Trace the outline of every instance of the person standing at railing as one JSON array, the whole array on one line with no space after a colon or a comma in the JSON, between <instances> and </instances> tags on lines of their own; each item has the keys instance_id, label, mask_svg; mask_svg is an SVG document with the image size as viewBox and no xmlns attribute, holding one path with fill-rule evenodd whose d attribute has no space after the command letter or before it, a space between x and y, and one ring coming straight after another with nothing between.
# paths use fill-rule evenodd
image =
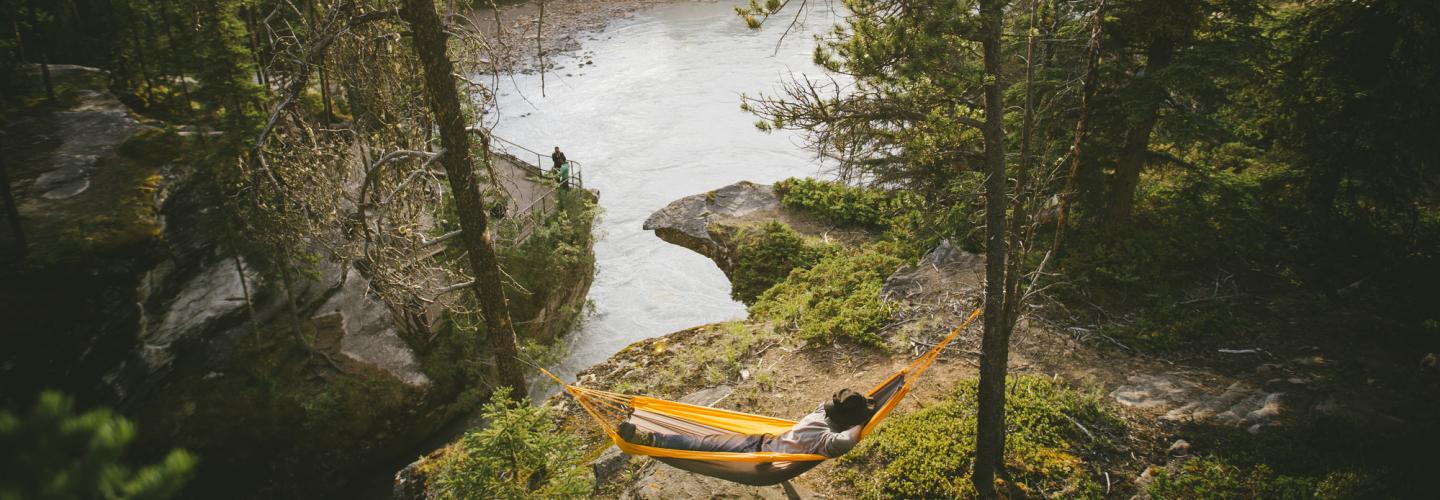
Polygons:
<instances>
[{"instance_id":1,"label":"person standing at railing","mask_svg":"<svg viewBox=\"0 0 1440 500\"><path fill-rule=\"evenodd\" d=\"M557 176L562 189L569 189L570 168L565 154L556 146L551 156L553 163L558 175Z\"/></svg>"},{"instance_id":2,"label":"person standing at railing","mask_svg":"<svg viewBox=\"0 0 1440 500\"><path fill-rule=\"evenodd\" d=\"M565 155L558 146L556 146L551 156L552 160L554 164L554 168L558 169L568 161Z\"/></svg>"}]
</instances>

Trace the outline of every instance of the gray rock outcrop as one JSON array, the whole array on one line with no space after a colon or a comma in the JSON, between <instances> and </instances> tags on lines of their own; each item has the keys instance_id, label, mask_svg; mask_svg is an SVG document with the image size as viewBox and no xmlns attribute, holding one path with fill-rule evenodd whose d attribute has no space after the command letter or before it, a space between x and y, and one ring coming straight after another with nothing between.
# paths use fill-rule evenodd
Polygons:
<instances>
[{"instance_id":1,"label":"gray rock outcrop","mask_svg":"<svg viewBox=\"0 0 1440 500\"><path fill-rule=\"evenodd\" d=\"M421 369L414 351L401 337L393 316L387 306L370 292L369 281L362 277L358 271L353 270L346 274L345 281L313 315L312 320L329 315L337 320L341 335L340 339L339 352L352 360L378 367L410 386L427 387L431 381Z\"/></svg>"},{"instance_id":2,"label":"gray rock outcrop","mask_svg":"<svg viewBox=\"0 0 1440 500\"><path fill-rule=\"evenodd\" d=\"M1178 373L1137 374L1129 377L1128 384L1122 385L1111 392L1111 397L1124 406L1158 413L1162 419L1173 421L1193 421L1245 428L1253 433L1277 424L1284 409L1284 394L1277 392L1269 392L1254 388L1242 381L1235 381L1221 391L1208 388L1187 374Z\"/></svg>"},{"instance_id":3,"label":"gray rock outcrop","mask_svg":"<svg viewBox=\"0 0 1440 500\"><path fill-rule=\"evenodd\" d=\"M772 186L756 184L748 181L742 181L710 192L688 196L674 201L651 215L644 223L644 229L653 231L663 240L695 251L712 259L728 274L730 250L723 235L712 232L713 226L716 222L743 218L776 217L781 208L780 201Z\"/></svg>"},{"instance_id":4,"label":"gray rock outcrop","mask_svg":"<svg viewBox=\"0 0 1440 500\"><path fill-rule=\"evenodd\" d=\"M112 93L103 90L81 89L75 95L76 102L66 110L54 113L55 136L61 143L51 152L47 164L50 169L33 180L33 188L39 192L43 200L62 200L81 194L90 187L92 174L104 165L100 160L114 153L118 146L145 127L130 116L129 111ZM103 77L104 73L97 69L70 65L50 65L51 77L60 80Z\"/></svg>"},{"instance_id":5,"label":"gray rock outcrop","mask_svg":"<svg viewBox=\"0 0 1440 500\"><path fill-rule=\"evenodd\" d=\"M881 296L889 300L899 300L913 297L926 291L927 285L932 288L942 284L947 287L980 287L984 281L984 255L967 252L954 246L947 238L930 251L917 264L901 266L887 279L882 288Z\"/></svg>"}]
</instances>

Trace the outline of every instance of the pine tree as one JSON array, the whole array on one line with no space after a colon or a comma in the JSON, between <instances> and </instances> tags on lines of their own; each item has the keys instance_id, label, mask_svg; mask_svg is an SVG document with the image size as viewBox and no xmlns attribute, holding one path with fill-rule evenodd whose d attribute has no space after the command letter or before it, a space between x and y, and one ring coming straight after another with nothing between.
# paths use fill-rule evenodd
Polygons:
<instances>
[{"instance_id":1,"label":"pine tree","mask_svg":"<svg viewBox=\"0 0 1440 500\"><path fill-rule=\"evenodd\" d=\"M128 420L102 408L79 414L75 412L73 399L56 392L43 393L31 413L20 416L0 411L0 449L5 450L0 459L0 498L50 499L93 498L156 499L173 497L190 477L197 463L196 458L183 450L173 450L159 463L136 469L125 463L125 450L135 436L135 428Z\"/></svg>"},{"instance_id":2,"label":"pine tree","mask_svg":"<svg viewBox=\"0 0 1440 500\"><path fill-rule=\"evenodd\" d=\"M426 94L440 132L442 150L439 162L446 171L462 232L461 237L468 252L469 265L476 278L471 288L483 310L499 384L508 388L513 399L524 399L527 387L523 370L519 363L517 342L506 299L493 243L487 230L487 216L476 180L469 133L455 82L453 64L447 53L447 37L432 0L406 0L401 10L401 17L412 27L415 51L423 66ZM488 159L488 138L482 137L480 145L483 159Z\"/></svg>"}]
</instances>

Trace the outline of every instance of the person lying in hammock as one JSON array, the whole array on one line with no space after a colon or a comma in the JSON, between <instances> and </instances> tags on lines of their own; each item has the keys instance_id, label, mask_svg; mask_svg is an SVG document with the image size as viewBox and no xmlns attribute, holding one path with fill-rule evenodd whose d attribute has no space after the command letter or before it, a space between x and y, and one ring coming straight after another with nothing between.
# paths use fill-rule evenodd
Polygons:
<instances>
[{"instance_id":1,"label":"person lying in hammock","mask_svg":"<svg viewBox=\"0 0 1440 500\"><path fill-rule=\"evenodd\" d=\"M641 431L628 421L621 423L618 429L620 437L628 442L640 445L681 450L723 452L767 452L822 455L828 458L835 458L851 450L859 439L860 431L875 413L874 402L861 394L845 389L834 394L830 402L823 403L814 411L798 421L790 430L779 435L763 434L750 435L730 434L695 436Z\"/></svg>"}]
</instances>

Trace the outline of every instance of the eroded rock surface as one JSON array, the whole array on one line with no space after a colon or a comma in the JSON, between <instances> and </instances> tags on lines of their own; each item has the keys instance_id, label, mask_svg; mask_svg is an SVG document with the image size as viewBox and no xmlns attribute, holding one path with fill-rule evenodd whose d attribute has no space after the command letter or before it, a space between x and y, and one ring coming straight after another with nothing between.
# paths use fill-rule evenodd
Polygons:
<instances>
[{"instance_id":1,"label":"eroded rock surface","mask_svg":"<svg viewBox=\"0 0 1440 500\"><path fill-rule=\"evenodd\" d=\"M767 216L775 217L781 208L780 201L772 186L756 184L748 181L742 181L710 192L688 196L672 202L649 217L644 224L644 229L654 231L662 240L696 251L714 260L724 269L728 269L728 250L723 237L712 233L712 225L718 222L747 217Z\"/></svg>"},{"instance_id":2,"label":"eroded rock surface","mask_svg":"<svg viewBox=\"0 0 1440 500\"><path fill-rule=\"evenodd\" d=\"M1284 393L1269 392L1252 387L1244 381L1234 381L1222 390L1216 390L1197 381L1195 377L1184 373L1133 374L1128 382L1112 391L1111 396L1122 405L1156 413L1164 420L1205 422L1220 425L1243 427L1252 432L1258 432L1266 427L1277 425L1284 408Z\"/></svg>"},{"instance_id":3,"label":"eroded rock surface","mask_svg":"<svg viewBox=\"0 0 1440 500\"><path fill-rule=\"evenodd\" d=\"M140 356L148 372L155 373L165 368L175 359L174 344L205 332L217 323L245 312L245 299L246 287L256 287L260 282L258 274L241 263L246 272L243 278L234 265L234 260L216 258L201 272L188 278L164 309L155 312L150 321L143 323L139 334ZM140 290L141 297L148 297L155 287L154 281L172 267L166 261L158 270L147 273Z\"/></svg>"},{"instance_id":4,"label":"eroded rock surface","mask_svg":"<svg viewBox=\"0 0 1440 500\"><path fill-rule=\"evenodd\" d=\"M59 146L52 151L48 160L49 170L37 177L33 182L33 188L42 193L41 198L48 200L59 200L78 195L90 188L90 176L103 165L100 160L114 153L118 146L144 127L131 117L127 108L111 93L101 90L82 89L76 93L75 104L68 109L54 113L55 135L60 141ZM78 78L96 78L104 75L100 70L73 65L51 65L52 77L58 80L68 80Z\"/></svg>"},{"instance_id":5,"label":"eroded rock surface","mask_svg":"<svg viewBox=\"0 0 1440 500\"><path fill-rule=\"evenodd\" d=\"M368 280L364 279L358 271L352 270L346 277L343 285L320 307L312 318L318 318L330 315L337 320L340 333L339 352L353 360L381 368L406 384L417 387L428 386L431 382L421 369L414 352L401 338L392 314L385 304L371 294Z\"/></svg>"}]
</instances>

